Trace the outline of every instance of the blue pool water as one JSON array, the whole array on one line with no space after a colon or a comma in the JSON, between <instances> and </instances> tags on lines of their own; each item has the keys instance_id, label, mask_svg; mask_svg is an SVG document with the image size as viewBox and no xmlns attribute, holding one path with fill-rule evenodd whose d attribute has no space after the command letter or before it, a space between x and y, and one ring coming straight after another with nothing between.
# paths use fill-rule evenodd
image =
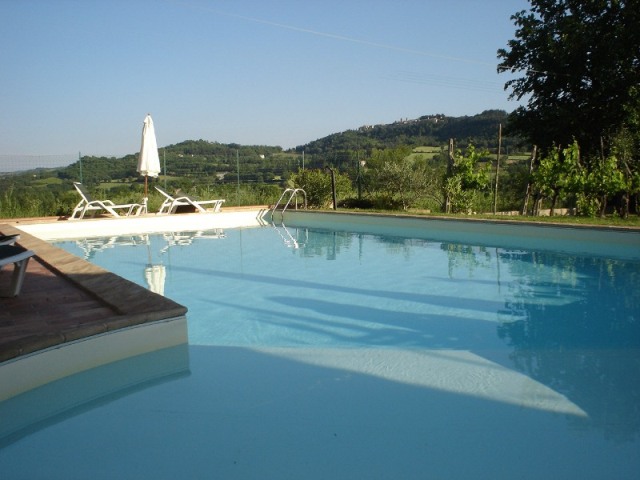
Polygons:
<instances>
[{"instance_id":1,"label":"blue pool water","mask_svg":"<svg viewBox=\"0 0 640 480\"><path fill-rule=\"evenodd\" d=\"M47 399L78 395L78 405L0 440L0 470L13 478L636 478L640 467L640 260L608 257L605 244L600 255L579 256L562 253L318 229L264 227L61 242L60 246L124 277L160 292L188 307L189 346L144 355L64 379L0 404L0 415L17 415ZM88 384L111 381L133 375L124 387L89 399L79 394Z\"/></svg>"}]
</instances>

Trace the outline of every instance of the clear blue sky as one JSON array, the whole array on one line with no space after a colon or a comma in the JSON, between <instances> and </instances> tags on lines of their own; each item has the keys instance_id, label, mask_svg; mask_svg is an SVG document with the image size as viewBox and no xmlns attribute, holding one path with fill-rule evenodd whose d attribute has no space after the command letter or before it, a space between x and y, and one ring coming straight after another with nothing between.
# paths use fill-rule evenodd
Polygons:
<instances>
[{"instance_id":1,"label":"clear blue sky","mask_svg":"<svg viewBox=\"0 0 640 480\"><path fill-rule=\"evenodd\" d=\"M488 109L514 110L519 104L509 100L503 86L508 76L496 74L496 51L514 37L515 27L509 16L529 6L525 0L276 0L156 0L0 0L0 154L52 155L79 152L89 155L122 155L139 151L142 122L147 112L152 114L160 147L189 139L293 147L328 135L367 124L390 123L400 119L438 113L455 116L473 115Z\"/></svg>"}]
</instances>

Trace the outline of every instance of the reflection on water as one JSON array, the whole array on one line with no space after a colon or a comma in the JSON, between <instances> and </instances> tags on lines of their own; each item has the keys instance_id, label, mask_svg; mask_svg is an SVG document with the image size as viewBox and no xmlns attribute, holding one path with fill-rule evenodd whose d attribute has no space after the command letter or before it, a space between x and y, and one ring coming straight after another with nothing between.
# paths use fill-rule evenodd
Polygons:
<instances>
[{"instance_id":1,"label":"reflection on water","mask_svg":"<svg viewBox=\"0 0 640 480\"><path fill-rule=\"evenodd\" d=\"M83 252L83 257L88 260L94 259L97 254L106 250L117 247L138 246L150 246L150 234L142 234L140 235L125 235L105 237L94 237L79 239L75 241L76 246ZM170 247L191 245L196 239L220 239L225 237L224 230L219 228L208 230L173 232L166 232L161 235L165 245L161 248L160 253L166 253Z\"/></svg>"},{"instance_id":2,"label":"reflection on water","mask_svg":"<svg viewBox=\"0 0 640 480\"><path fill-rule=\"evenodd\" d=\"M510 267L514 277L505 306L508 312L521 318L518 322L502 324L498 328L498 333L513 349L510 357L518 370L568 396L579 400L582 406L589 414L591 428L602 429L608 437L621 441L636 439L640 429L640 412L637 407L637 400L640 396L640 271L638 263L608 259L564 256L535 252L508 253Z\"/></svg>"},{"instance_id":3,"label":"reflection on water","mask_svg":"<svg viewBox=\"0 0 640 480\"><path fill-rule=\"evenodd\" d=\"M86 260L90 260L94 258L96 254L105 250L117 247L128 246L149 245L149 236L145 234L143 235L129 235L80 239L76 240L76 246L83 252L83 256Z\"/></svg>"},{"instance_id":4,"label":"reflection on water","mask_svg":"<svg viewBox=\"0 0 640 480\"><path fill-rule=\"evenodd\" d=\"M491 280L504 291L504 308L499 312L503 321L496 326L496 334L510 346L510 366L571 399L587 412L590 421L579 418L568 419L581 428L599 429L609 438L619 441L636 441L640 430L640 410L636 407L640 394L640 261L529 251L520 251L407 238L306 230L306 241L300 256L320 256L333 260L342 252L355 248L362 249L363 238L384 244L385 253L410 258L416 249L437 245L447 256L447 275L452 279L473 280L482 277L482 272L491 272ZM510 281L501 282L501 271Z\"/></svg>"}]
</instances>

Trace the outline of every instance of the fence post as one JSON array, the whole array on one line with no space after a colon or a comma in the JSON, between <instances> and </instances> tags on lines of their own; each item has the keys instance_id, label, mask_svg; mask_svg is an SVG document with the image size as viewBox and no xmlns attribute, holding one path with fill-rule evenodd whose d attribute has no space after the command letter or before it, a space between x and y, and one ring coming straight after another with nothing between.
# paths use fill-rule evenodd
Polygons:
<instances>
[{"instance_id":1,"label":"fence post","mask_svg":"<svg viewBox=\"0 0 640 480\"><path fill-rule=\"evenodd\" d=\"M336 192L335 179L335 174L333 169L329 167L324 167L330 172L331 176L332 192L333 206L333 210L337 210Z\"/></svg>"}]
</instances>

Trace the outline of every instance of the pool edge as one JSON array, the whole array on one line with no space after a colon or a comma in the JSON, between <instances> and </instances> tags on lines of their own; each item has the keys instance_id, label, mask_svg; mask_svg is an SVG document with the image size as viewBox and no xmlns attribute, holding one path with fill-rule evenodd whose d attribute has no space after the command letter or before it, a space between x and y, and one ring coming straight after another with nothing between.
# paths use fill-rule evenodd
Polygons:
<instances>
[{"instance_id":1,"label":"pool edge","mask_svg":"<svg viewBox=\"0 0 640 480\"><path fill-rule=\"evenodd\" d=\"M184 316L131 326L101 334L81 338L14 358L0 364L0 402L56 380L97 367L135 356L171 347L187 344L187 320Z\"/></svg>"},{"instance_id":2,"label":"pool edge","mask_svg":"<svg viewBox=\"0 0 640 480\"><path fill-rule=\"evenodd\" d=\"M467 242L487 247L493 247L550 251L558 250L558 242L564 243L560 251L581 255L603 255L624 259L640 260L640 229L634 228L574 225L536 222L439 217L408 215L330 211L288 210L282 216L281 220L288 226L294 227L298 226L322 228L328 224L330 228L343 229L359 233L394 235L455 243ZM380 226L380 219L384 219L384 226Z\"/></svg>"}]
</instances>

